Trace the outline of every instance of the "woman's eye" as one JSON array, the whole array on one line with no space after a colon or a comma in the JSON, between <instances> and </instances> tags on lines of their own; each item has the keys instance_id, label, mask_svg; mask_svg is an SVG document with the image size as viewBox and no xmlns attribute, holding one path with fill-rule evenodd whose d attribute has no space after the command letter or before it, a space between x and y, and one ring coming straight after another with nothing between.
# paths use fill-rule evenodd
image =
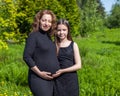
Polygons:
<instances>
[{"instance_id":1,"label":"woman's eye","mask_svg":"<svg viewBox=\"0 0 120 96\"><path fill-rule=\"evenodd\" d=\"M42 19L43 22L46 20Z\"/></svg>"},{"instance_id":2,"label":"woman's eye","mask_svg":"<svg viewBox=\"0 0 120 96\"><path fill-rule=\"evenodd\" d=\"M59 29L57 29L57 31L62 31Z\"/></svg>"},{"instance_id":3,"label":"woman's eye","mask_svg":"<svg viewBox=\"0 0 120 96\"><path fill-rule=\"evenodd\" d=\"M66 31L66 29L63 29L63 31Z\"/></svg>"},{"instance_id":4,"label":"woman's eye","mask_svg":"<svg viewBox=\"0 0 120 96\"><path fill-rule=\"evenodd\" d=\"M48 22L51 23L53 22L49 20Z\"/></svg>"}]
</instances>

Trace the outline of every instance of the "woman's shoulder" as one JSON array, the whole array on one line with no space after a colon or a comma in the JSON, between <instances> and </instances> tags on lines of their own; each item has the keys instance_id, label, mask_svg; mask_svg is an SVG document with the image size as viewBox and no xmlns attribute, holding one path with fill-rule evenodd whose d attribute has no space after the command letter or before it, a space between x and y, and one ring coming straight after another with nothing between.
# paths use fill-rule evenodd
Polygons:
<instances>
[{"instance_id":1,"label":"woman's shoulder","mask_svg":"<svg viewBox=\"0 0 120 96\"><path fill-rule=\"evenodd\" d=\"M76 45L77 43L74 41L71 42Z\"/></svg>"},{"instance_id":2,"label":"woman's shoulder","mask_svg":"<svg viewBox=\"0 0 120 96\"><path fill-rule=\"evenodd\" d=\"M77 48L78 44L74 41L72 41L74 47L75 45Z\"/></svg>"},{"instance_id":3,"label":"woman's shoulder","mask_svg":"<svg viewBox=\"0 0 120 96\"><path fill-rule=\"evenodd\" d=\"M28 37L34 37L38 36L39 32L33 32L29 33Z\"/></svg>"},{"instance_id":4,"label":"woman's shoulder","mask_svg":"<svg viewBox=\"0 0 120 96\"><path fill-rule=\"evenodd\" d=\"M39 32L30 32L29 35L35 35L39 34Z\"/></svg>"},{"instance_id":5,"label":"woman's shoulder","mask_svg":"<svg viewBox=\"0 0 120 96\"><path fill-rule=\"evenodd\" d=\"M71 45L73 45L73 46L77 44L75 41L71 41Z\"/></svg>"},{"instance_id":6,"label":"woman's shoulder","mask_svg":"<svg viewBox=\"0 0 120 96\"><path fill-rule=\"evenodd\" d=\"M38 38L39 34L38 36L39 32L32 32L28 34L28 38L26 39L31 40L36 40L34 39Z\"/></svg>"}]
</instances>

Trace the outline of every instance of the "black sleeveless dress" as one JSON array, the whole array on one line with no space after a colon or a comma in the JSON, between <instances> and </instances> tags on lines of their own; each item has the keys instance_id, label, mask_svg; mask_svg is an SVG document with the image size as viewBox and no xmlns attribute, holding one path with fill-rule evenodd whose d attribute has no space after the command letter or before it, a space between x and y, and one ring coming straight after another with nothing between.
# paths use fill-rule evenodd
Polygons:
<instances>
[{"instance_id":1,"label":"black sleeveless dress","mask_svg":"<svg viewBox=\"0 0 120 96\"><path fill-rule=\"evenodd\" d=\"M61 75L61 76L56 79L55 86L55 96L79 96L79 88L78 79L76 71L74 72L66 73ZM74 65L72 64L76 64L74 62L74 58L73 43L75 42L71 42L69 46L67 47L60 47L59 51L58 58L60 65L61 68L66 68L72 66Z\"/></svg>"}]
</instances>

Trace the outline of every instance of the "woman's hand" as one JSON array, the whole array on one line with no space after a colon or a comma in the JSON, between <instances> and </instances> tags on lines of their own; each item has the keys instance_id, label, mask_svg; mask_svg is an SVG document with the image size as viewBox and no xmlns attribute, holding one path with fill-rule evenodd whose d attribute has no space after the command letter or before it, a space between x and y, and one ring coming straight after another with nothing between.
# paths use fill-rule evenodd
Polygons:
<instances>
[{"instance_id":1,"label":"woman's hand","mask_svg":"<svg viewBox=\"0 0 120 96\"><path fill-rule=\"evenodd\" d=\"M38 67L36 66L32 67L31 70L37 74L39 76L44 79L48 80L52 80L53 78L51 73L49 72L44 71L40 71Z\"/></svg>"},{"instance_id":2,"label":"woman's hand","mask_svg":"<svg viewBox=\"0 0 120 96\"><path fill-rule=\"evenodd\" d=\"M56 73L51 76L54 78L61 76L60 75L64 73L63 70L64 69L58 69L60 70L56 71Z\"/></svg>"},{"instance_id":3,"label":"woman's hand","mask_svg":"<svg viewBox=\"0 0 120 96\"><path fill-rule=\"evenodd\" d=\"M40 73L40 77L47 80L52 80L53 78L51 73L49 72L41 71Z\"/></svg>"}]
</instances>

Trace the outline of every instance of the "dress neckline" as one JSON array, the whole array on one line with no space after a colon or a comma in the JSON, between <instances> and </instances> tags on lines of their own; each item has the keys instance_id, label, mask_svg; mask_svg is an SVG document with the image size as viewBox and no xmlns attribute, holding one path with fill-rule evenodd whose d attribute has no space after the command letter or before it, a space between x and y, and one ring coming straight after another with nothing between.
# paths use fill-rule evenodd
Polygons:
<instances>
[{"instance_id":1,"label":"dress neckline","mask_svg":"<svg viewBox=\"0 0 120 96\"><path fill-rule=\"evenodd\" d=\"M64 49L69 47L72 43L74 41L71 41L69 45L64 47L59 47L60 49Z\"/></svg>"}]
</instances>

